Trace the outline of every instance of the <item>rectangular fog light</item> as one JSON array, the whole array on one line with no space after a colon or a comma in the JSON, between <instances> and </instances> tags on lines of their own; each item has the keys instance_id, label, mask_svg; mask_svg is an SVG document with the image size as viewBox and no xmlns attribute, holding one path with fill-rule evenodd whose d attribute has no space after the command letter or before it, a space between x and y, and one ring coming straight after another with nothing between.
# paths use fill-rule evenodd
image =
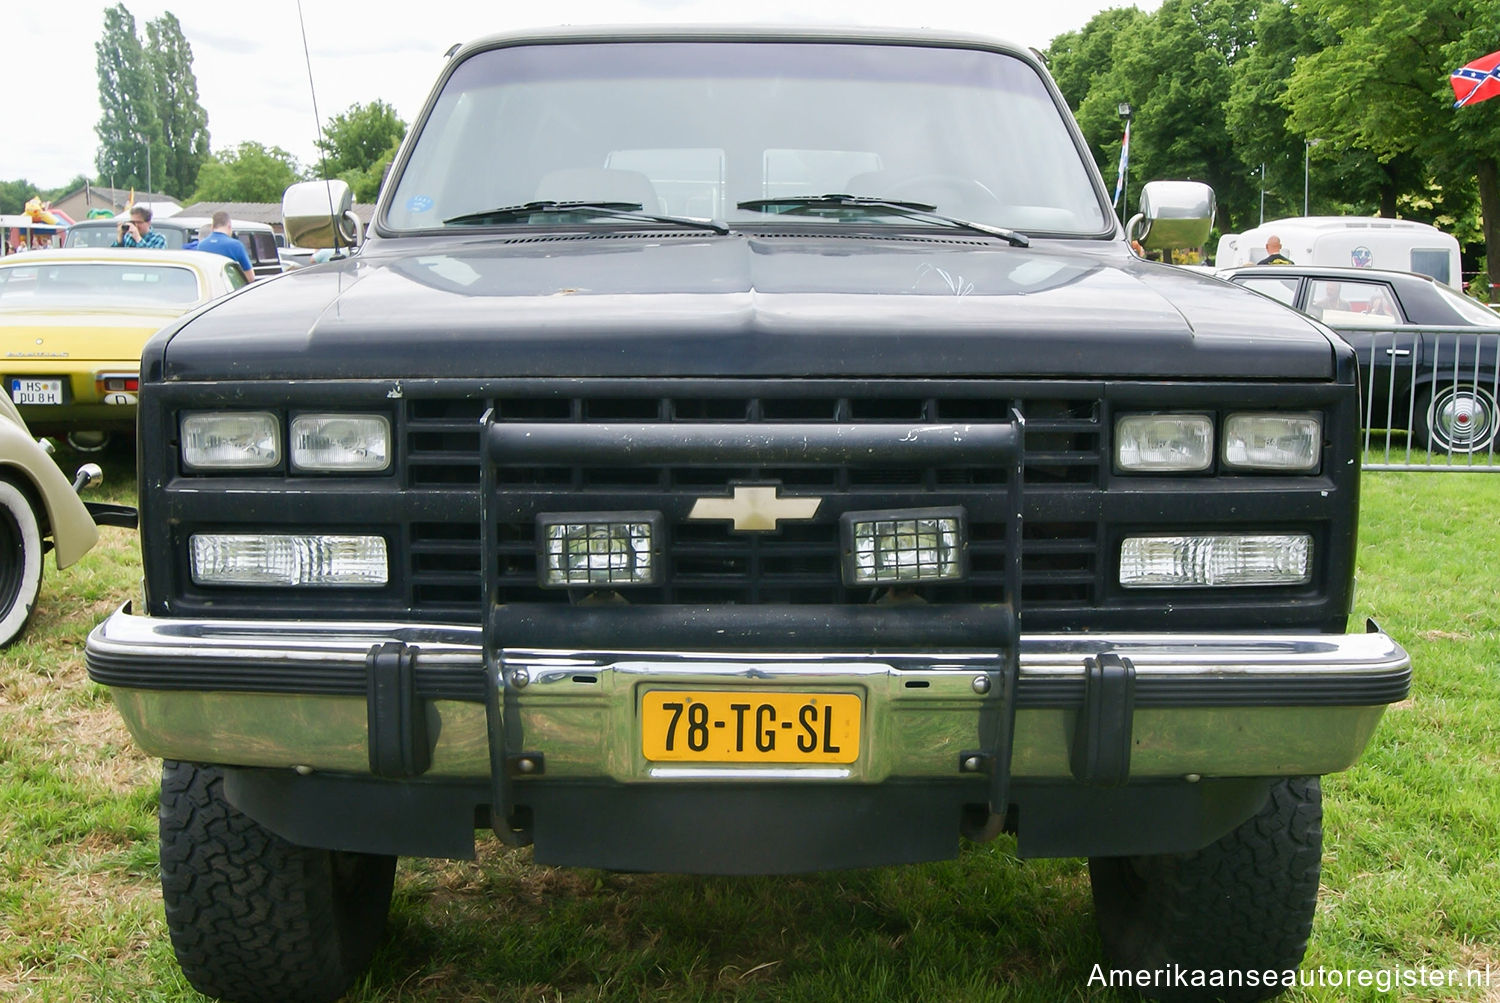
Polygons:
<instances>
[{"instance_id":1,"label":"rectangular fog light","mask_svg":"<svg viewBox=\"0 0 1500 1003\"><path fill-rule=\"evenodd\" d=\"M967 537L963 509L929 509L922 510L855 512L844 514L840 520L844 582L850 585L912 584L923 582L962 580L967 572Z\"/></svg>"},{"instance_id":2,"label":"rectangular fog light","mask_svg":"<svg viewBox=\"0 0 1500 1003\"><path fill-rule=\"evenodd\" d=\"M1280 414L1235 413L1228 416L1225 423L1223 447L1223 458L1226 466L1239 469L1252 469L1294 472L1313 472L1319 467L1322 443L1321 416L1312 413Z\"/></svg>"},{"instance_id":3,"label":"rectangular fog light","mask_svg":"<svg viewBox=\"0 0 1500 1003\"><path fill-rule=\"evenodd\" d=\"M190 539L190 569L195 585L282 586L383 586L389 579L386 540L379 536L303 535L280 534L194 534Z\"/></svg>"},{"instance_id":4,"label":"rectangular fog light","mask_svg":"<svg viewBox=\"0 0 1500 1003\"><path fill-rule=\"evenodd\" d=\"M657 584L660 578L660 550L664 536L662 515L658 512L616 512L612 513L544 514L538 515L538 533L541 556L539 575L543 587L640 586Z\"/></svg>"},{"instance_id":5,"label":"rectangular fog light","mask_svg":"<svg viewBox=\"0 0 1500 1003\"><path fill-rule=\"evenodd\" d=\"M1312 538L1307 534L1226 534L1128 537L1121 544L1119 583L1126 588L1297 585L1311 581Z\"/></svg>"}]
</instances>

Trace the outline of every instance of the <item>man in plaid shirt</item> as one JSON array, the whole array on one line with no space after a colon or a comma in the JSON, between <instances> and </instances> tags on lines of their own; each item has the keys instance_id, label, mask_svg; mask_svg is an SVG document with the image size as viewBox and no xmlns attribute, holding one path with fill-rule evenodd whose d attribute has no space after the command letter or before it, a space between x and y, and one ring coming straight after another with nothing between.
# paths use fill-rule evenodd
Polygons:
<instances>
[{"instance_id":1,"label":"man in plaid shirt","mask_svg":"<svg viewBox=\"0 0 1500 1003\"><path fill-rule=\"evenodd\" d=\"M167 245L165 238L161 233L153 231L151 227L152 214L149 208L142 206L132 206L129 210L130 220L121 223L118 238L111 246L138 247L165 249Z\"/></svg>"}]
</instances>

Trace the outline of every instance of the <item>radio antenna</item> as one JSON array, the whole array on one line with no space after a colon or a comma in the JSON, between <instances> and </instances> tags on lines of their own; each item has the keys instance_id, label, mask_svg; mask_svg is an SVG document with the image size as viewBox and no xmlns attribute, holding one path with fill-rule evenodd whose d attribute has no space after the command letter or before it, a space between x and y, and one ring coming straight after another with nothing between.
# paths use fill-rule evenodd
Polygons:
<instances>
[{"instance_id":1,"label":"radio antenna","mask_svg":"<svg viewBox=\"0 0 1500 1003\"><path fill-rule=\"evenodd\" d=\"M335 210L332 201L332 195L328 185L326 156L327 150L322 128L322 120L317 106L316 93L301 0L297 0L297 9L304 50L304 55L307 71L317 136L316 142L319 152L319 170L322 177L329 204L329 217L333 219ZM340 221L334 218L333 222L334 250L337 251L340 233Z\"/></svg>"}]
</instances>

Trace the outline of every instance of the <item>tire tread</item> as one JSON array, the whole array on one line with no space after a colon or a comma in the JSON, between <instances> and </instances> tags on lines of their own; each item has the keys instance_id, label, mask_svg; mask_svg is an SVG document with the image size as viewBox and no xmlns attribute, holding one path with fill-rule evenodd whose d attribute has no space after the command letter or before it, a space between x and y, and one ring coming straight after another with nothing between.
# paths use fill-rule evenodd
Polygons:
<instances>
[{"instance_id":1,"label":"tire tread","mask_svg":"<svg viewBox=\"0 0 1500 1003\"><path fill-rule=\"evenodd\" d=\"M1208 847L1191 853L1131 858L1097 858L1090 861L1097 915L1106 955L1121 968L1157 970L1174 968L1209 971L1295 971L1304 956L1315 912L1321 867L1321 792L1317 777L1296 777L1274 783L1260 812ZM1180 987L1147 994L1169 1001L1209 1000L1250 1001L1276 996L1276 990L1250 986L1207 991Z\"/></svg>"},{"instance_id":2,"label":"tire tread","mask_svg":"<svg viewBox=\"0 0 1500 1003\"><path fill-rule=\"evenodd\" d=\"M323 1003L337 999L364 970L383 932L394 869L394 858L348 855L294 845L270 832L229 804L222 792L222 773L215 768L168 761L163 766L160 817L162 887L169 933L179 963L190 982L203 993L239 1003ZM335 872L337 855L352 858L356 880L342 883Z\"/></svg>"}]
</instances>

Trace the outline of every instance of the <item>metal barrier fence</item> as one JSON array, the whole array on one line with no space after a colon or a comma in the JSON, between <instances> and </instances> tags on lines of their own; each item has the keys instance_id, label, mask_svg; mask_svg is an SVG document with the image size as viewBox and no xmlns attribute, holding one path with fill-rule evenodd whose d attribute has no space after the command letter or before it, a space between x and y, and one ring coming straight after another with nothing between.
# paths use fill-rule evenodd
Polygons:
<instances>
[{"instance_id":1,"label":"metal barrier fence","mask_svg":"<svg viewBox=\"0 0 1500 1003\"><path fill-rule=\"evenodd\" d=\"M1356 350L1360 362L1363 398L1365 470L1414 470L1500 473L1500 374L1500 329L1409 326L1390 329L1336 329Z\"/></svg>"}]
</instances>

